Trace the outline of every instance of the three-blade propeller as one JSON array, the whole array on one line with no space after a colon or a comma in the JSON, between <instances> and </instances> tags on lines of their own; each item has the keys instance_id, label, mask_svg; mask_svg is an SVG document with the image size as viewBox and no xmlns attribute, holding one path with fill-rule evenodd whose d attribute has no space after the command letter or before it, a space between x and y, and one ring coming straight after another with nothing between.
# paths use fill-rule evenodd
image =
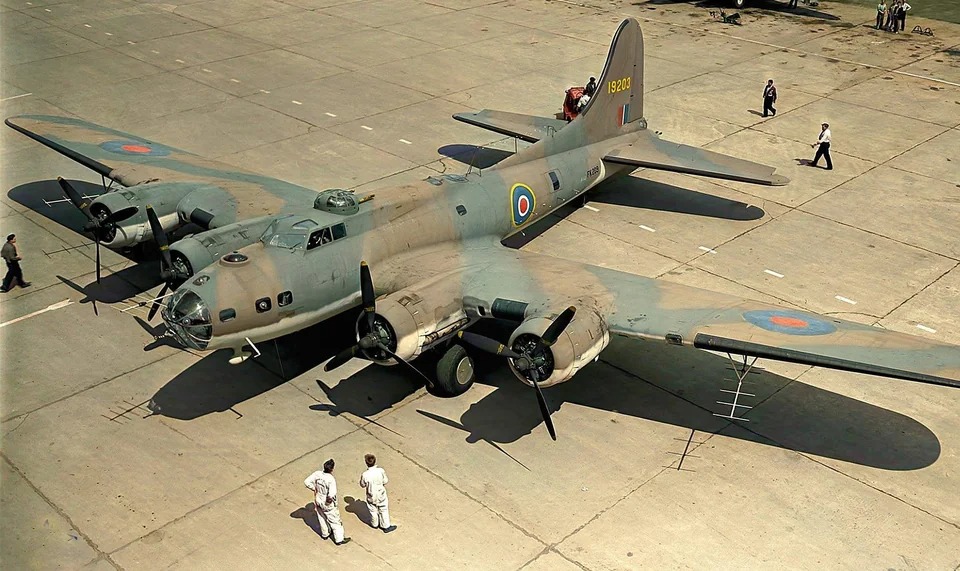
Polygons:
<instances>
[{"instance_id":1,"label":"three-blade propeller","mask_svg":"<svg viewBox=\"0 0 960 571\"><path fill-rule=\"evenodd\" d=\"M324 370L329 372L343 365L352 358L364 356L367 351L379 350L398 363L403 365L424 379L428 385L433 385L432 381L415 367L392 351L388 346L389 339L383 336L383 330L378 326L376 318L376 294L369 268L365 261L361 261L360 268L360 287L366 333L360 337L356 344L340 352L324 365Z\"/></svg>"},{"instance_id":2,"label":"three-blade propeller","mask_svg":"<svg viewBox=\"0 0 960 571\"><path fill-rule=\"evenodd\" d=\"M549 347L553 345L573 319L576 311L576 307L570 306L554 319L543 334L533 344L524 344L522 349L518 352L490 338L476 334L462 331L457 333L463 341L477 348L493 354L512 359L515 369L530 380L535 391L539 407L551 438L557 440L556 432L550 415L550 411L539 384L541 379L541 367L545 362L545 358Z\"/></svg>"},{"instance_id":3,"label":"three-blade propeller","mask_svg":"<svg viewBox=\"0 0 960 571\"><path fill-rule=\"evenodd\" d=\"M169 249L169 240L152 206L153 205L146 205L146 213L153 236L158 246L161 257L161 264L160 277L165 283L163 287L154 301L148 315L148 321L152 320L161 306L161 302L169 288L171 287L178 277L178 273L174 267Z\"/></svg>"},{"instance_id":4,"label":"three-blade propeller","mask_svg":"<svg viewBox=\"0 0 960 571\"><path fill-rule=\"evenodd\" d=\"M117 223L134 216L138 211L137 206L130 206L102 216L96 216L90 210L91 202L82 195L65 179L58 177L58 182L71 203L84 214L88 221L84 226L84 231L90 232L94 237L96 248L96 280L99 284L101 280L100 241L115 228Z\"/></svg>"}]
</instances>

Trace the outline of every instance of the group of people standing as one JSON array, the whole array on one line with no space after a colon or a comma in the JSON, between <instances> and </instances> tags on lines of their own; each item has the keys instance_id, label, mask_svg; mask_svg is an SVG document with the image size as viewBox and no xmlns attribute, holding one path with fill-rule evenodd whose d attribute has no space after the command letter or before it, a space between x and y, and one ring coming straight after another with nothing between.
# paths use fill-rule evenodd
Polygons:
<instances>
[{"instance_id":1,"label":"group of people standing","mask_svg":"<svg viewBox=\"0 0 960 571\"><path fill-rule=\"evenodd\" d=\"M344 536L344 530L338 506L338 494L336 481L333 475L335 463L332 458L323 463L323 469L313 473L305 479L304 485L314 493L314 504L317 515L321 538L326 539L332 536L335 544L340 545L350 542L351 538ZM395 530L396 526L390 524L386 487L388 480L385 471L377 465L376 457L372 454L366 454L363 459L367 468L361 475L359 485L366 490L366 502L370 515L372 527L381 529L385 534Z\"/></svg>"},{"instance_id":2,"label":"group of people standing","mask_svg":"<svg viewBox=\"0 0 960 571\"><path fill-rule=\"evenodd\" d=\"M905 24L906 14L911 8L910 4L905 0L894 0L888 5L885 0L881 0L877 6L876 25L876 29L881 29L892 32L898 33L905 29Z\"/></svg>"}]
</instances>

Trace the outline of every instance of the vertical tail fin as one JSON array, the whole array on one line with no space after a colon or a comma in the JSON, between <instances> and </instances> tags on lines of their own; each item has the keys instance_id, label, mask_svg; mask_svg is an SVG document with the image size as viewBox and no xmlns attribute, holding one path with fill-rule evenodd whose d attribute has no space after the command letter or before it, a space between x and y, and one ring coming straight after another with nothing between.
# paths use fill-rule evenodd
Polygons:
<instances>
[{"instance_id":1,"label":"vertical tail fin","mask_svg":"<svg viewBox=\"0 0 960 571\"><path fill-rule=\"evenodd\" d=\"M614 35L604 68L598 83L596 92L578 119L585 121L583 126L589 140L600 140L616 135L625 124L643 119L643 39L641 29L636 19L630 18L623 21Z\"/></svg>"}]
</instances>

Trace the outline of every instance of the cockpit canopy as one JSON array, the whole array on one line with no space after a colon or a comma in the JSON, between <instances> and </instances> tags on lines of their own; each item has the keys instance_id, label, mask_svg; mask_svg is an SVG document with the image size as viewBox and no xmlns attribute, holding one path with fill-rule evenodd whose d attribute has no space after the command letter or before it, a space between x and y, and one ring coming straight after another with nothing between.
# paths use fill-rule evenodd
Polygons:
<instances>
[{"instance_id":1,"label":"cockpit canopy","mask_svg":"<svg viewBox=\"0 0 960 571\"><path fill-rule=\"evenodd\" d=\"M309 218L299 215L288 214L278 217L270 224L261 237L261 241L267 246L291 249L302 249L307 242L309 233L318 226L317 222Z\"/></svg>"},{"instance_id":2,"label":"cockpit canopy","mask_svg":"<svg viewBox=\"0 0 960 571\"><path fill-rule=\"evenodd\" d=\"M300 215L289 214L281 216L274 220L262 235L261 240L265 246L292 249L309 250L346 237L346 227L344 223L335 224L322 227L314 220Z\"/></svg>"},{"instance_id":3,"label":"cockpit canopy","mask_svg":"<svg viewBox=\"0 0 960 571\"><path fill-rule=\"evenodd\" d=\"M352 192L342 189L328 189L318 193L314 203L314 208L323 211L341 215L351 215L359 212L359 203Z\"/></svg>"}]
</instances>

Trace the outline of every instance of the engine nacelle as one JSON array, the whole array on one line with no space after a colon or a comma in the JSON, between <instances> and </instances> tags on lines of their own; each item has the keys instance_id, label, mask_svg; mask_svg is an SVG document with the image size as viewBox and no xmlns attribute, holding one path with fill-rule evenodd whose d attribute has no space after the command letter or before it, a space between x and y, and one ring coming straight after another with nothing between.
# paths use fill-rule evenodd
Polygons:
<instances>
[{"instance_id":1,"label":"engine nacelle","mask_svg":"<svg viewBox=\"0 0 960 571\"><path fill-rule=\"evenodd\" d=\"M403 359L409 361L437 342L457 332L470 322L459 301L444 304L432 303L427 300L450 299L449 297L440 297L424 292L423 296L409 290L394 293L376 302L375 326L382 339L390 340L385 344L396 354ZM380 350L371 350L366 353L368 358L381 365L393 365L397 363ZM366 316L362 314L358 320L357 326L358 338L366 332Z\"/></svg>"},{"instance_id":2,"label":"engine nacelle","mask_svg":"<svg viewBox=\"0 0 960 571\"><path fill-rule=\"evenodd\" d=\"M135 215L110 227L102 236L101 243L113 249L130 247L153 238L146 212L146 206L151 205L161 225L167 233L172 232L184 224L185 219L177 209L179 202L194 192L207 187L194 183L164 183L156 182L106 192L93 200L90 206L90 212L95 216L104 218L109 214L130 206L135 206L139 209Z\"/></svg>"},{"instance_id":3,"label":"engine nacelle","mask_svg":"<svg viewBox=\"0 0 960 571\"><path fill-rule=\"evenodd\" d=\"M200 271L226 254L240 249L256 242L274 219L274 217L269 216L246 220L183 238L169 247L174 264L179 274L187 276Z\"/></svg>"},{"instance_id":4,"label":"engine nacelle","mask_svg":"<svg viewBox=\"0 0 960 571\"><path fill-rule=\"evenodd\" d=\"M610 339L608 328L599 314L593 310L581 309L552 346L540 349L545 352L543 363L538 366L540 387L549 387L569 380L584 366L593 360L608 344ZM524 354L536 343L542 343L541 338L553 320L549 318L535 316L527 319L513 332L507 346L517 353ZM510 368L521 381L532 386L533 381L515 367L514 359L509 359Z\"/></svg>"}]
</instances>

